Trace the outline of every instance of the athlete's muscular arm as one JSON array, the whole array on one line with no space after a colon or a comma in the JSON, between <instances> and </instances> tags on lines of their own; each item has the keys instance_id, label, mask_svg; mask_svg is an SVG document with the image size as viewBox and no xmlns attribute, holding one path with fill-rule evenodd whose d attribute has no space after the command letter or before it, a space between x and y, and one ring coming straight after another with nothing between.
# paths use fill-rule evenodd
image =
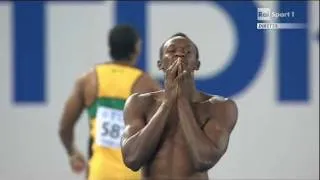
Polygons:
<instances>
[{"instance_id":1,"label":"athlete's muscular arm","mask_svg":"<svg viewBox=\"0 0 320 180\"><path fill-rule=\"evenodd\" d=\"M64 107L62 117L60 121L59 128L59 132L60 138L69 156L70 155L75 151L73 144L74 142L74 127L85 106L84 98L83 94L85 77L83 76L76 81L73 91L67 100Z\"/></svg>"},{"instance_id":2,"label":"athlete's muscular arm","mask_svg":"<svg viewBox=\"0 0 320 180\"><path fill-rule=\"evenodd\" d=\"M144 110L146 107L140 99L138 94L132 94L127 100L125 105L124 114L124 118L126 126L122 139L121 146L123 159L126 166L136 172L150 157L154 152L158 144L164 128L168 118L167 118L171 107L171 103L165 102L162 103L157 111L153 116L149 122L145 126L144 115Z\"/></svg>"},{"instance_id":3,"label":"athlete's muscular arm","mask_svg":"<svg viewBox=\"0 0 320 180\"><path fill-rule=\"evenodd\" d=\"M145 124L145 116L147 107L149 104L148 102L144 102L138 94L133 94L127 99L126 104L124 110L124 119L126 126L126 128L123 135L121 144L122 148L122 155L126 166L135 171L139 169L150 157L154 152L159 142L165 126L167 122L169 114L173 104L176 100L177 94L177 81L175 80L178 67L178 63L174 62L168 69L166 73L166 83L165 96L160 106L156 112L151 118L147 124Z\"/></svg>"},{"instance_id":4,"label":"athlete's muscular arm","mask_svg":"<svg viewBox=\"0 0 320 180\"><path fill-rule=\"evenodd\" d=\"M184 136L185 136L194 165L195 168L200 171L204 171L209 169L213 167L219 160L225 152L226 152L229 140L229 137L236 123L237 119L237 108L235 103L231 100L217 102L213 102L210 106L210 112L211 116L204 128L204 130L201 129L196 120L191 108L190 104L187 99L182 97L178 99L178 107L179 117L181 120L180 124L182 128Z\"/></svg>"},{"instance_id":5,"label":"athlete's muscular arm","mask_svg":"<svg viewBox=\"0 0 320 180\"><path fill-rule=\"evenodd\" d=\"M60 139L66 150L69 156L73 154L76 150L74 143L74 127L85 107L91 104L95 100L96 96L96 88L97 88L95 67L91 69L83 75L78 78L76 82L70 95L65 103L60 122L59 127L59 133Z\"/></svg>"}]
</instances>

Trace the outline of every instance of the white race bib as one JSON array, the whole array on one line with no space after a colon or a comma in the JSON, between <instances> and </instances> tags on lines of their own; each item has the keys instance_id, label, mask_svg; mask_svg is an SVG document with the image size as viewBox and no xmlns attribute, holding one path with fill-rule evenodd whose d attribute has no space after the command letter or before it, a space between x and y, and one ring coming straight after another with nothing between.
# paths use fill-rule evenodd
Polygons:
<instances>
[{"instance_id":1,"label":"white race bib","mask_svg":"<svg viewBox=\"0 0 320 180\"><path fill-rule=\"evenodd\" d=\"M125 126L123 118L123 112L124 111L115 109L104 107L100 107L97 109L96 124L96 144L100 146L107 147L116 148L120 148L120 142Z\"/></svg>"}]
</instances>

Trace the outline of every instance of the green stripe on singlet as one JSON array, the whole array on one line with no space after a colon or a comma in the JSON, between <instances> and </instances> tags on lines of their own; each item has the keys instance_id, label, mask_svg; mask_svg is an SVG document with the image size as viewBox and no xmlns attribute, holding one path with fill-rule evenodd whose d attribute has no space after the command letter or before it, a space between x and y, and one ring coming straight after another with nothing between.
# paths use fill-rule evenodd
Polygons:
<instances>
[{"instance_id":1,"label":"green stripe on singlet","mask_svg":"<svg viewBox=\"0 0 320 180\"><path fill-rule=\"evenodd\" d=\"M98 107L107 107L116 109L121 110L123 110L125 102L126 101L122 99L112 98L106 98L102 97L104 98L97 98L92 105L87 108L88 114L90 119L89 120L91 121L95 119L96 118L96 114ZM93 153L92 150L92 146L94 142L94 139L91 135L89 138L88 151L88 155L90 160L91 158ZM90 130L92 128L90 125ZM91 123L89 123L90 124L91 126Z\"/></svg>"},{"instance_id":2,"label":"green stripe on singlet","mask_svg":"<svg viewBox=\"0 0 320 180\"><path fill-rule=\"evenodd\" d=\"M125 104L125 100L123 99L111 98L107 98L103 97L101 98L97 98L91 106L87 108L89 116L90 119L94 119L96 116L96 114L97 108L101 106L104 107L115 108L113 109L123 110Z\"/></svg>"}]
</instances>

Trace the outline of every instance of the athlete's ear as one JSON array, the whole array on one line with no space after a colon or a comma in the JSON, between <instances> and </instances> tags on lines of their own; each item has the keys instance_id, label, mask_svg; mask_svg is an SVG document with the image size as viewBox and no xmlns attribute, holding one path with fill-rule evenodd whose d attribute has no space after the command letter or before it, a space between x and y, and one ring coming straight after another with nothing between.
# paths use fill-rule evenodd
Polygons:
<instances>
[{"instance_id":1,"label":"athlete's ear","mask_svg":"<svg viewBox=\"0 0 320 180\"><path fill-rule=\"evenodd\" d=\"M201 63L199 60L196 61L196 65L195 69L196 71L199 70Z\"/></svg>"},{"instance_id":2,"label":"athlete's ear","mask_svg":"<svg viewBox=\"0 0 320 180\"><path fill-rule=\"evenodd\" d=\"M138 57L141 52L142 41L140 38L135 45L135 52L137 55Z\"/></svg>"},{"instance_id":3,"label":"athlete's ear","mask_svg":"<svg viewBox=\"0 0 320 180\"><path fill-rule=\"evenodd\" d=\"M161 60L158 60L157 62L157 66L159 70L163 70L164 68L163 69L163 64Z\"/></svg>"}]
</instances>

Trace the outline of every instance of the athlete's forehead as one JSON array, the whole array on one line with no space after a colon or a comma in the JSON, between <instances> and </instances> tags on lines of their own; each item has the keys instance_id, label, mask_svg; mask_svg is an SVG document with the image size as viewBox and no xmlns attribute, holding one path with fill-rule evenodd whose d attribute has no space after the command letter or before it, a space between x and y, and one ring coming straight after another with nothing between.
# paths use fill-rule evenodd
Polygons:
<instances>
[{"instance_id":1,"label":"athlete's forehead","mask_svg":"<svg viewBox=\"0 0 320 180\"><path fill-rule=\"evenodd\" d=\"M165 49L169 47L169 46L173 46L177 45L182 46L191 46L193 45L192 41L188 38L181 36L177 36L173 37L169 39L165 42L164 47Z\"/></svg>"}]
</instances>

